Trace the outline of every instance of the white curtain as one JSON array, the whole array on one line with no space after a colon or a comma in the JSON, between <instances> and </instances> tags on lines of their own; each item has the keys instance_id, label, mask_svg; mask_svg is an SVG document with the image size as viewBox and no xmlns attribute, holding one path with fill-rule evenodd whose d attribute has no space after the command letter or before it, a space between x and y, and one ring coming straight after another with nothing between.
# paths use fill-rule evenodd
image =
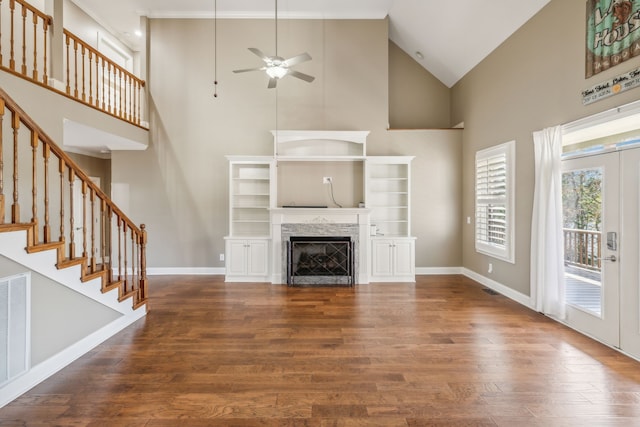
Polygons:
<instances>
[{"instance_id":1,"label":"white curtain","mask_svg":"<svg viewBox=\"0 0 640 427\"><path fill-rule=\"evenodd\" d=\"M562 128L558 126L533 133L535 160L535 183L531 238L531 296L536 310L561 319L565 319L565 294L563 250L562 213L561 157L562 149Z\"/></svg>"}]
</instances>

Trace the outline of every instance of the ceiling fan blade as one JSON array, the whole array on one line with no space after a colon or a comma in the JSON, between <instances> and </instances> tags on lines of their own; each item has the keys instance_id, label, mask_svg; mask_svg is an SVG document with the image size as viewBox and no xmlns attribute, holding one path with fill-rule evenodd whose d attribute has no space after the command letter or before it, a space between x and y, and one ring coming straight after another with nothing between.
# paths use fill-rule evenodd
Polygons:
<instances>
[{"instance_id":1,"label":"ceiling fan blade","mask_svg":"<svg viewBox=\"0 0 640 427\"><path fill-rule=\"evenodd\" d=\"M312 58L309 54L305 52L305 53L295 56L284 61L284 64L288 67L307 61L311 60Z\"/></svg>"},{"instance_id":2,"label":"ceiling fan blade","mask_svg":"<svg viewBox=\"0 0 640 427\"><path fill-rule=\"evenodd\" d=\"M315 77L305 74L294 70L288 69L288 74L292 76L308 82L312 82L315 78Z\"/></svg>"},{"instance_id":3,"label":"ceiling fan blade","mask_svg":"<svg viewBox=\"0 0 640 427\"><path fill-rule=\"evenodd\" d=\"M260 57L263 61L267 62L269 61L269 57L265 55L262 51L256 48L251 47L247 49L249 50L256 55Z\"/></svg>"},{"instance_id":4,"label":"ceiling fan blade","mask_svg":"<svg viewBox=\"0 0 640 427\"><path fill-rule=\"evenodd\" d=\"M278 78L270 78L268 85L268 88L271 89L276 87Z\"/></svg>"},{"instance_id":5,"label":"ceiling fan blade","mask_svg":"<svg viewBox=\"0 0 640 427\"><path fill-rule=\"evenodd\" d=\"M253 71L263 71L267 68L266 67L263 67L259 68L253 68L245 69L233 70L234 73L241 73Z\"/></svg>"}]
</instances>

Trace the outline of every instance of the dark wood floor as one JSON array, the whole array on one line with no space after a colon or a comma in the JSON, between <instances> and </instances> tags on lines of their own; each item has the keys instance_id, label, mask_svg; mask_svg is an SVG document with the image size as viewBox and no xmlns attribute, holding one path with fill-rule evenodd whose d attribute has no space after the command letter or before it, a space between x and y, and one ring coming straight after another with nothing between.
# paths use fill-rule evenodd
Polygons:
<instances>
[{"instance_id":1,"label":"dark wood floor","mask_svg":"<svg viewBox=\"0 0 640 427\"><path fill-rule=\"evenodd\" d=\"M388 426L454 425L475 426L640 426L640 364L505 298L485 292L481 286L461 276L421 276L416 284L376 284L345 288L302 289L262 284L226 284L217 276L151 277L151 310L149 315L1 410L0 425L60 426Z\"/></svg>"}]
</instances>

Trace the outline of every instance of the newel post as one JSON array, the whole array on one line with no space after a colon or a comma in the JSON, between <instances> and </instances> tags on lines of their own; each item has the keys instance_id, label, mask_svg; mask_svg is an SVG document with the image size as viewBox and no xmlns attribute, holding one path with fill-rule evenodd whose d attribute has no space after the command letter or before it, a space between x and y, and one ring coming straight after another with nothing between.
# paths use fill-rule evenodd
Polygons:
<instances>
[{"instance_id":1,"label":"newel post","mask_svg":"<svg viewBox=\"0 0 640 427\"><path fill-rule=\"evenodd\" d=\"M146 262L146 250L147 238L146 225L141 223L140 230L141 228L140 249L140 267L141 271L140 278L140 300L145 301L147 298L147 285Z\"/></svg>"}]
</instances>

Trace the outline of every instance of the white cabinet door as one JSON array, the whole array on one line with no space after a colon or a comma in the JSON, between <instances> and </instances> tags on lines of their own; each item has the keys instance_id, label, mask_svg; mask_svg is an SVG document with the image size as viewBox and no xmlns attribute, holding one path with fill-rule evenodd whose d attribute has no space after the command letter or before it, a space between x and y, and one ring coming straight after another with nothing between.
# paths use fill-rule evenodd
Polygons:
<instances>
[{"instance_id":1,"label":"white cabinet door","mask_svg":"<svg viewBox=\"0 0 640 427\"><path fill-rule=\"evenodd\" d=\"M245 282L254 281L268 281L269 265L270 239L226 239L226 274L225 281Z\"/></svg>"},{"instance_id":2,"label":"white cabinet door","mask_svg":"<svg viewBox=\"0 0 640 427\"><path fill-rule=\"evenodd\" d=\"M403 239L396 239L394 242L394 276L408 276L415 277L415 256L414 251L415 245L413 240Z\"/></svg>"},{"instance_id":3,"label":"white cabinet door","mask_svg":"<svg viewBox=\"0 0 640 427\"><path fill-rule=\"evenodd\" d=\"M388 239L372 239L372 254L371 277L389 277L393 275L393 270L392 247L393 241Z\"/></svg>"},{"instance_id":4,"label":"white cabinet door","mask_svg":"<svg viewBox=\"0 0 640 427\"><path fill-rule=\"evenodd\" d=\"M395 239L372 239L371 250L371 281L376 282L381 282L402 281L406 282L415 280L415 243L413 238L397 238Z\"/></svg>"},{"instance_id":5,"label":"white cabinet door","mask_svg":"<svg viewBox=\"0 0 640 427\"><path fill-rule=\"evenodd\" d=\"M269 256L268 258L269 250L269 243L265 240L257 240L253 241L247 241L247 270L246 272L248 276L265 276L268 274Z\"/></svg>"},{"instance_id":6,"label":"white cabinet door","mask_svg":"<svg viewBox=\"0 0 640 427\"><path fill-rule=\"evenodd\" d=\"M240 276L246 274L246 242L243 240L227 240L226 269L226 276Z\"/></svg>"}]
</instances>

